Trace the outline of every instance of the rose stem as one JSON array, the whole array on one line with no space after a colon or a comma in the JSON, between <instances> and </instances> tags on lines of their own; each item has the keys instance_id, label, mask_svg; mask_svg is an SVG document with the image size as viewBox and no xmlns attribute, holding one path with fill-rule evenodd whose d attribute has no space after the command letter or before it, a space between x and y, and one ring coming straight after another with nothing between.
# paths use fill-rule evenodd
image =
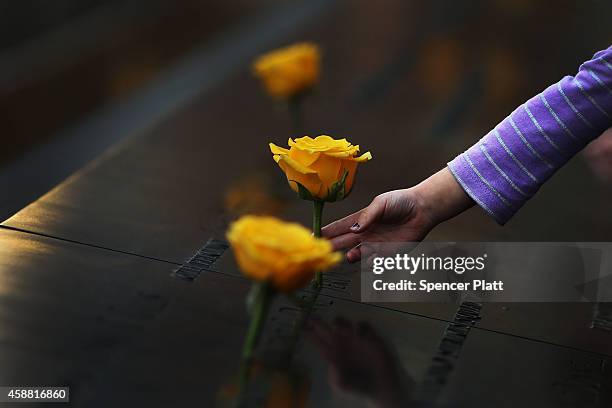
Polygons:
<instances>
[{"instance_id":1,"label":"rose stem","mask_svg":"<svg viewBox=\"0 0 612 408\"><path fill-rule=\"evenodd\" d=\"M314 200L313 203L313 233L315 237L321 237L321 224L324 201ZM322 274L319 270L315 275L315 288L322 288Z\"/></svg>"},{"instance_id":2,"label":"rose stem","mask_svg":"<svg viewBox=\"0 0 612 408\"><path fill-rule=\"evenodd\" d=\"M246 337L243 347L242 356L242 363L240 371L238 401L238 405L242 404L242 400L245 386L248 378L249 368L252 358L254 350L257 345L260 336L267 316L267 311L272 297L272 293L269 283L263 283L261 290L262 292L258 298L254 307Z\"/></svg>"}]
</instances>

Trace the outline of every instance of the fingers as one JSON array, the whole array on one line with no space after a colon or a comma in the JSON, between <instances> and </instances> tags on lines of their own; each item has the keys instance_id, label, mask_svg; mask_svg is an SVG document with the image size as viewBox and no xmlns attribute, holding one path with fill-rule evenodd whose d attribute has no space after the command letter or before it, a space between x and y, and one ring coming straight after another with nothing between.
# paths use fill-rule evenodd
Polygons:
<instances>
[{"instance_id":1,"label":"fingers","mask_svg":"<svg viewBox=\"0 0 612 408\"><path fill-rule=\"evenodd\" d=\"M331 238L330 241L334 249L334 250L338 250L350 248L355 246L360 243L363 237L357 234L350 232L348 233Z\"/></svg>"},{"instance_id":2,"label":"fingers","mask_svg":"<svg viewBox=\"0 0 612 408\"><path fill-rule=\"evenodd\" d=\"M372 247L372 242L362 245L362 242L367 242L367 233L366 237L362 237L363 239L358 245L350 249L346 254L347 261L350 263L354 263L364 259L371 263L371 257L377 257L376 246Z\"/></svg>"},{"instance_id":3,"label":"fingers","mask_svg":"<svg viewBox=\"0 0 612 408\"><path fill-rule=\"evenodd\" d=\"M384 211L386 203L386 199L382 196L376 196L369 206L348 216L334 222L322 228L322 236L328 238L333 238L351 232L357 233L365 231L370 225L380 218Z\"/></svg>"},{"instance_id":4,"label":"fingers","mask_svg":"<svg viewBox=\"0 0 612 408\"><path fill-rule=\"evenodd\" d=\"M381 217L384 212L385 207L386 203L386 199L381 194L372 201L370 205L361 211L357 219L356 223L351 226L351 231L360 233L366 230L376 221Z\"/></svg>"},{"instance_id":5,"label":"fingers","mask_svg":"<svg viewBox=\"0 0 612 408\"><path fill-rule=\"evenodd\" d=\"M359 261L361 258L361 253L360 246L356 246L348 251L346 254L347 261L350 263L354 263Z\"/></svg>"},{"instance_id":6,"label":"fingers","mask_svg":"<svg viewBox=\"0 0 612 408\"><path fill-rule=\"evenodd\" d=\"M333 222L322 228L321 232L323 237L332 238L350 231L350 226L354 225L362 210L361 210L334 222Z\"/></svg>"},{"instance_id":7,"label":"fingers","mask_svg":"<svg viewBox=\"0 0 612 408\"><path fill-rule=\"evenodd\" d=\"M360 234L351 233L347 233L333 238L329 241L332 243L334 250L339 250L349 248L351 248L346 254L347 261L350 263L358 262L361 258L361 254L360 245L364 236Z\"/></svg>"}]
</instances>

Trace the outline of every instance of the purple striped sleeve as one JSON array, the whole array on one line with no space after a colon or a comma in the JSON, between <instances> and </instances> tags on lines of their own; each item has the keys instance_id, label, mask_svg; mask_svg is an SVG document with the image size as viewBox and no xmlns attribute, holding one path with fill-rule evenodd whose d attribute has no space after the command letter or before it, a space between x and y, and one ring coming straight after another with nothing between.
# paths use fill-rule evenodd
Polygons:
<instances>
[{"instance_id":1,"label":"purple striped sleeve","mask_svg":"<svg viewBox=\"0 0 612 408\"><path fill-rule=\"evenodd\" d=\"M557 83L549 87L519 107L474 145L451 161L448 166L455 178L470 197L500 224L506 223L527 200L533 196L544 182L591 141L612 125L612 47L595 54L592 59L582 64L575 76L567 76Z\"/></svg>"}]
</instances>

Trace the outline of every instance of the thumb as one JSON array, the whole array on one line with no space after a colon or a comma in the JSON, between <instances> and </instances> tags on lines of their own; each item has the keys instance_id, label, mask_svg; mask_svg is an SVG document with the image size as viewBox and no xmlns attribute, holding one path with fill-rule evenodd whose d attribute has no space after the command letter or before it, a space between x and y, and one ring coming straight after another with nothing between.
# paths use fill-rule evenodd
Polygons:
<instances>
[{"instance_id":1,"label":"thumb","mask_svg":"<svg viewBox=\"0 0 612 408\"><path fill-rule=\"evenodd\" d=\"M386 199L381 195L375 197L369 206L363 209L359 215L355 224L350 228L352 232L358 233L366 231L369 227L381 217L384 212L384 210L386 203Z\"/></svg>"}]
</instances>

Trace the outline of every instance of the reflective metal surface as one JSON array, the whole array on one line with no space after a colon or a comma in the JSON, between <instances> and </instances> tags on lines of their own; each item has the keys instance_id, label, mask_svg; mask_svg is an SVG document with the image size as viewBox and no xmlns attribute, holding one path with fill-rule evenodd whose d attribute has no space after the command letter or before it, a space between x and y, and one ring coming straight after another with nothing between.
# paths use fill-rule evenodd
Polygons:
<instances>
[{"instance_id":1,"label":"reflective metal surface","mask_svg":"<svg viewBox=\"0 0 612 408\"><path fill-rule=\"evenodd\" d=\"M610 360L599 356L582 353L514 337L500 336L493 333L473 330L470 334L462 350L461 355L447 385L438 399L442 406L498 406L502 407L521 406L583 406L604 407L609 405L612 400L610 393L612 381ZM508 388L501 384L512 382L512 387Z\"/></svg>"},{"instance_id":2,"label":"reflective metal surface","mask_svg":"<svg viewBox=\"0 0 612 408\"><path fill-rule=\"evenodd\" d=\"M241 345L247 322L244 300L248 286L246 280L212 272L191 284L171 276L172 265L164 263L15 232L0 231L0 340L0 383L8 385L33 384L62 384L70 386L72 402L79 406L182 406L193 403L209 406L238 369ZM399 361L413 377L420 378L443 328L443 322L395 313L368 306L321 296L315 313L319 325L332 324L335 317L344 316L358 322L367 322L397 350L401 357ZM333 391L328 387L325 363L309 345L294 358L307 367L320 393L313 394L314 401L328 401ZM288 316L283 323L291 324L294 315L281 298L272 310L268 338L261 347L273 350L280 318ZM299 343L309 343L302 338Z\"/></svg>"},{"instance_id":3,"label":"reflective metal surface","mask_svg":"<svg viewBox=\"0 0 612 408\"><path fill-rule=\"evenodd\" d=\"M72 406L102 407L113 406L209 406L231 396L247 320L243 300L249 285L245 279L209 272L192 283L170 276L171 264L12 231L0 231L0 249L0 384L45 384L70 386ZM368 406L369 402L410 406L418 399L427 402L431 397L426 391L441 344L448 323L321 295L304 329L292 339L293 325L300 309L281 296L273 305L257 355L258 367L254 381L272 386L251 389L250 403L288 396L282 388L287 376L300 379L302 395L311 406ZM523 401L525 395L547 407L570 401L569 406L582 406L569 398L581 392L606 403L603 369L611 362L596 355L472 328L456 350L456 356L436 399L451 406L488 406L492 400L511 407ZM594 385L573 382L586 369L593 371ZM570 396L559 395L559 384L571 384Z\"/></svg>"},{"instance_id":4,"label":"reflective metal surface","mask_svg":"<svg viewBox=\"0 0 612 408\"><path fill-rule=\"evenodd\" d=\"M592 328L599 305L591 303L484 303L480 312L480 317L474 321L475 327L502 333L506 333L554 344L562 345L582 350L591 351L612 356L612 331ZM360 266L344 263L335 270L324 275L324 285L322 293L335 298L360 301L360 280L359 275ZM454 303L386 303L378 303L379 307L442 320L451 321L458 308ZM214 264L214 270L224 273L240 275L230 250Z\"/></svg>"}]
</instances>

